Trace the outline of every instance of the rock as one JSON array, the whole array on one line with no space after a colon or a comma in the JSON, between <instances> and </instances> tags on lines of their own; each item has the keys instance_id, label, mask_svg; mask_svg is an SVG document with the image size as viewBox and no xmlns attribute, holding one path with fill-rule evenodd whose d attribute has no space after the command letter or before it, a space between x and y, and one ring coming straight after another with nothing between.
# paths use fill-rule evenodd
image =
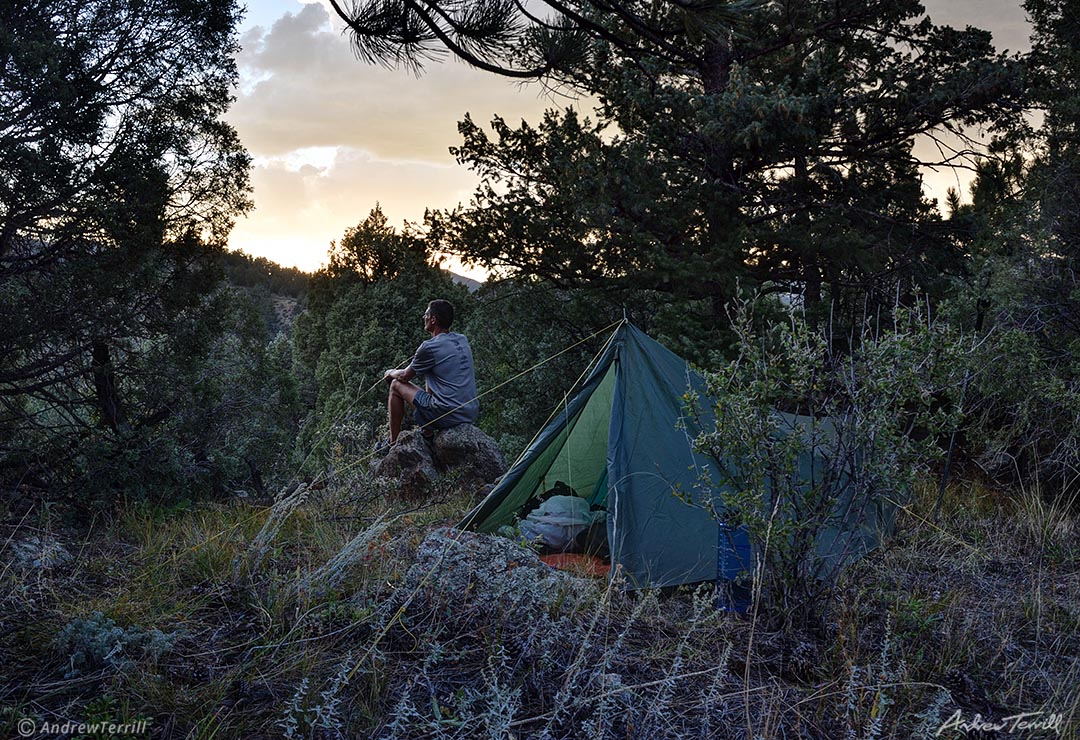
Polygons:
<instances>
[{"instance_id":1,"label":"rock","mask_svg":"<svg viewBox=\"0 0 1080 740\"><path fill-rule=\"evenodd\" d=\"M534 551L511 540L497 536L444 528L429 529L400 585L378 607L381 619L393 633L387 637L412 651L417 635L410 629L434 627L442 640L452 640L455 635L497 640L498 650L513 658L514 666L532 666L544 675L550 675L553 685L562 685L567 665L603 665L607 641L589 638L610 633L607 614L631 613L608 608L600 585L545 566ZM456 664L478 671L484 667L482 662Z\"/></svg>"},{"instance_id":2,"label":"rock","mask_svg":"<svg viewBox=\"0 0 1080 740\"><path fill-rule=\"evenodd\" d=\"M458 484L462 489L475 490L487 483L497 480L506 470L506 464L499 448L491 438L472 424L463 424L436 432L434 440L434 455L438 469L444 473L455 473L458 477Z\"/></svg>"},{"instance_id":3,"label":"rock","mask_svg":"<svg viewBox=\"0 0 1080 740\"><path fill-rule=\"evenodd\" d=\"M421 498L439 475L430 443L424 439L419 430L409 430L401 433L396 443L381 460L377 460L372 467L373 474L378 477L396 479L402 496L409 498Z\"/></svg>"},{"instance_id":4,"label":"rock","mask_svg":"<svg viewBox=\"0 0 1080 740\"><path fill-rule=\"evenodd\" d=\"M417 429L404 431L384 458L373 463L372 470L374 476L395 479L402 495L409 498L421 498L432 483L441 475L453 475L456 487L469 491L476 491L486 484L499 478L505 471L506 467L502 454L493 440L470 423L436 431L432 441L425 440Z\"/></svg>"},{"instance_id":5,"label":"rock","mask_svg":"<svg viewBox=\"0 0 1080 740\"><path fill-rule=\"evenodd\" d=\"M440 527L428 533L418 550L416 561L406 574L404 593L419 589L438 603L453 604L455 609L466 612L478 611L490 614L515 614L529 619L540 613L549 614L565 600L567 592L576 588L574 580L566 574L552 569L542 563L534 551L505 538Z\"/></svg>"}]
</instances>

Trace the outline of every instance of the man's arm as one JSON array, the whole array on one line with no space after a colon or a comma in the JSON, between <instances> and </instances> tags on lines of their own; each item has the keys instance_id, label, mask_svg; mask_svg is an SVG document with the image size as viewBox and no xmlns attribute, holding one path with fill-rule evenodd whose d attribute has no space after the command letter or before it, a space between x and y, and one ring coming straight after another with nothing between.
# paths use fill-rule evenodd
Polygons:
<instances>
[{"instance_id":1,"label":"man's arm","mask_svg":"<svg viewBox=\"0 0 1080 740\"><path fill-rule=\"evenodd\" d=\"M406 368L386 371L383 379L388 381L397 380L404 382L408 382L418 375L425 375L435 367L435 360L428 342L424 342L418 348Z\"/></svg>"},{"instance_id":2,"label":"man's arm","mask_svg":"<svg viewBox=\"0 0 1080 740\"><path fill-rule=\"evenodd\" d=\"M387 370L382 378L389 381L396 380L406 382L410 381L417 375L410 366L402 369L397 369Z\"/></svg>"}]
</instances>

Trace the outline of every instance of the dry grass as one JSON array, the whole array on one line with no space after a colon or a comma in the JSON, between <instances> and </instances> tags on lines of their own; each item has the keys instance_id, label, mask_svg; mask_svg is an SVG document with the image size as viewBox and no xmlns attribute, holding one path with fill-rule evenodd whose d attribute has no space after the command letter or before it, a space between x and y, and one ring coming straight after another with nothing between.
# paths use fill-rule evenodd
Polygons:
<instances>
[{"instance_id":1,"label":"dry grass","mask_svg":"<svg viewBox=\"0 0 1080 740\"><path fill-rule=\"evenodd\" d=\"M472 503L448 494L428 505L396 504L358 478L309 493L299 505L256 506L237 501L172 510L136 508L86 530L56 530L40 519L8 522L0 535L7 546L33 535L55 537L74 557L52 568L23 567L4 554L0 651L6 677L0 689L0 733L13 737L16 719L151 719L152 736L206 738L315 737L905 738L931 735L953 712L994 718L1021 711L1062 712L1076 737L1080 678L1080 553L1074 516L1028 490L1012 498L975 483L950 487L939 518L931 522L936 491L929 485L903 515L892 543L849 569L823 635L764 633L745 618L715 611L707 593L633 594L586 579L551 576L527 554L479 539L456 560L434 551L440 526L452 522ZM124 628L158 629L173 636L173 648L158 658L135 654L136 670L108 664L64 679L68 658L55 645L63 627L98 610ZM469 552L499 552L509 560L502 570L469 559Z\"/></svg>"}]
</instances>

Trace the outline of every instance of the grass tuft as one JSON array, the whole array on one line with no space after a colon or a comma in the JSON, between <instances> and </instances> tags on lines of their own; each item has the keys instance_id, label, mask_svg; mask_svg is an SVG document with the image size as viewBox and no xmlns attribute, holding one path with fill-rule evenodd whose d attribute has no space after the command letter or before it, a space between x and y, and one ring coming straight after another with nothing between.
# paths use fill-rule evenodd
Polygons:
<instances>
[{"instance_id":1,"label":"grass tuft","mask_svg":"<svg viewBox=\"0 0 1080 740\"><path fill-rule=\"evenodd\" d=\"M967 480L948 487L937 514L937 487L927 482L901 514L896 538L846 571L821 633L772 631L715 608L709 588L654 594L551 570L516 542L447 529L476 502L447 489L426 503L390 503L383 485L358 477L315 491L287 491L269 508L234 501L170 509L130 508L108 525L81 532L53 527L47 533L74 556L49 568L11 562L0 577L0 653L8 678L0 689L0 734L13 736L18 719L113 717L117 722L149 717L154 736L218 738L299 737L444 738L912 738L931 737L957 710L968 719L1031 711L1062 714L1064 736L1077 731L1080 639L1080 579L1075 516L1031 487L1010 494ZM10 524L2 540L16 542L39 532L36 526Z\"/></svg>"}]
</instances>

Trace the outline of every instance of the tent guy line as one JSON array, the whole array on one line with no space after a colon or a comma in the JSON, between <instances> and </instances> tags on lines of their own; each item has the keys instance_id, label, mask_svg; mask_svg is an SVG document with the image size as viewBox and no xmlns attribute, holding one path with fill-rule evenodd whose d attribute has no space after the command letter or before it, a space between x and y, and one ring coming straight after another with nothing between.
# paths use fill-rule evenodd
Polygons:
<instances>
[{"instance_id":1,"label":"tent guy line","mask_svg":"<svg viewBox=\"0 0 1080 740\"><path fill-rule=\"evenodd\" d=\"M170 558L159 563L156 570L175 563L176 559L194 552L204 545L217 541L221 537L231 533L253 521L264 513L265 509L259 509L250 516L240 520L231 526L214 534L184 550L175 552ZM620 319L574 343L527 369L489 389L476 398L480 398L527 374L600 334L620 325L626 319ZM337 418L341 419L372 390L385 382L382 378L355 398ZM369 452L353 464L341 468L338 472L344 472L371 459L375 452ZM304 460L297 465L296 472L290 477L290 483L299 477L299 472L318 444L315 444ZM610 336L597 355L589 364L581 376L585 375L611 340ZM334 425L330 424L319 441L327 435ZM581 380L580 375L575 385Z\"/></svg>"},{"instance_id":2,"label":"tent guy line","mask_svg":"<svg viewBox=\"0 0 1080 740\"><path fill-rule=\"evenodd\" d=\"M563 349L477 395L476 397L468 400L424 424L419 428L424 428L453 413L459 409L492 393L530 373L551 361L590 340L598 335L617 327L623 323L626 319L620 319L572 344ZM377 453L373 450L347 465L342 467L338 472L345 472L370 460ZM613 333L604 344L601 349L589 364L575 383L580 382L581 377L587 373L597 359L607 347L614 335ZM351 404L342 415L351 409ZM558 405L553 415L559 411ZM379 383L385 382L380 379Z\"/></svg>"},{"instance_id":3,"label":"tent guy line","mask_svg":"<svg viewBox=\"0 0 1080 740\"><path fill-rule=\"evenodd\" d=\"M697 446L701 435L716 429L718 412L707 402L688 412L688 398L709 398L706 381L688 362L625 320L618 327L574 397L563 404L482 502L457 523L458 529L541 539L543 554L566 553L599 556L626 577L631 588L653 588L714 581L726 583L740 594L736 608L746 608L744 579L755 556L748 528L729 528L716 513L729 509L725 495L735 483L722 473L733 463ZM776 435L806 439L791 473L799 483L782 495L796 501L821 484L829 460L837 467L839 492L813 542L813 578L840 568L878 546L883 532L893 530L896 507L881 495L862 495L852 476L857 463L840 444L831 419L797 415L771 410ZM773 496L772 507L777 512L782 496Z\"/></svg>"}]
</instances>

